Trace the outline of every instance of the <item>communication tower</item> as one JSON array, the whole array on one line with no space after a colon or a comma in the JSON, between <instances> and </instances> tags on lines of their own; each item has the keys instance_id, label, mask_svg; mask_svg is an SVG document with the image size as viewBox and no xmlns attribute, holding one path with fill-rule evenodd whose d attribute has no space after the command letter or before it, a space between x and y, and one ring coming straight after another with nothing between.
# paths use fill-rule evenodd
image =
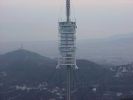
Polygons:
<instances>
[{"instance_id":1,"label":"communication tower","mask_svg":"<svg viewBox=\"0 0 133 100\"><path fill-rule=\"evenodd\" d=\"M59 23L59 34L60 38L59 45L59 53L60 53L59 55L57 68L66 68L67 72L67 100L71 100L71 70L75 69L79 69L78 68L76 64L76 27L77 29L76 23L75 21L71 21L70 14L71 16L70 0L66 0L66 21L60 22Z\"/></svg>"}]
</instances>

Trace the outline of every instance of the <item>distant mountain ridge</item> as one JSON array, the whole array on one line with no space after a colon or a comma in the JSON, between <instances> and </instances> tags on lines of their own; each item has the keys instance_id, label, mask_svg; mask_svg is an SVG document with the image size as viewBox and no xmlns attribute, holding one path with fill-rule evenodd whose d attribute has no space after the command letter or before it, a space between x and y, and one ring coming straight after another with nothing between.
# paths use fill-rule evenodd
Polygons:
<instances>
[{"instance_id":1,"label":"distant mountain ridge","mask_svg":"<svg viewBox=\"0 0 133 100\"><path fill-rule=\"evenodd\" d=\"M48 60L52 60L50 58L42 56L40 54L33 52L23 49L19 49L11 52L9 52L0 56L1 58L2 59L7 58L5 59L10 59L11 58L13 60L17 60L19 57L19 59L22 58L23 59L27 57L27 59L34 59L32 58L39 59L44 59L44 58Z\"/></svg>"},{"instance_id":2,"label":"distant mountain ridge","mask_svg":"<svg viewBox=\"0 0 133 100\"><path fill-rule=\"evenodd\" d=\"M77 40L77 55L78 59L82 59L84 58L95 62L101 64L106 65L110 64L111 65L118 65L131 63L133 58L133 45L132 47L133 39L133 33L129 33L131 34L119 35L118 35L106 38L100 39L93 39L81 40ZM0 45L1 45L0 54L2 54L6 52L11 51L17 48L19 48L21 43L23 43L24 48L28 50L31 50L40 54L44 56L50 57L52 58L56 58L58 55L58 44L57 40L52 40L54 41L34 41L28 42L24 41L18 42L1 42Z\"/></svg>"}]
</instances>

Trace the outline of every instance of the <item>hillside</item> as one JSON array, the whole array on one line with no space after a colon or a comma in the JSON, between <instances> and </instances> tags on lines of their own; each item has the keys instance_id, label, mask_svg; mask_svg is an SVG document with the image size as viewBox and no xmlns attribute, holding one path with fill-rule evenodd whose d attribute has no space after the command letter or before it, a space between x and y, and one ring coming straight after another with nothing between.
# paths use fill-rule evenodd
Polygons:
<instances>
[{"instance_id":1,"label":"hillside","mask_svg":"<svg viewBox=\"0 0 133 100\"><path fill-rule=\"evenodd\" d=\"M22 49L21 49L14 51L4 54L0 56L0 79L1 77L0 84L0 100L6 100L3 98L14 100L52 100L50 99L59 100L64 100L65 94L66 77L65 74L66 73L64 69L56 69L56 60L51 59L47 57L42 56L36 53ZM117 100L117 98L122 96L125 96L132 93L133 85L132 87L133 81L132 81L127 80L129 79L133 76L132 73L129 73L130 77L128 76L114 77L117 73L117 69L113 70L109 69L90 61L81 59L76 61L79 68L79 70L73 70L72 79L73 84L72 85L72 91L73 95L72 98L77 100L81 100L81 99L85 100L89 98L96 100L96 99L100 94L100 97L105 98L107 97L110 98L109 100L113 100ZM121 94L121 96L119 97L117 93ZM127 87L122 87L125 86ZM111 98L113 95L112 99Z\"/></svg>"}]
</instances>

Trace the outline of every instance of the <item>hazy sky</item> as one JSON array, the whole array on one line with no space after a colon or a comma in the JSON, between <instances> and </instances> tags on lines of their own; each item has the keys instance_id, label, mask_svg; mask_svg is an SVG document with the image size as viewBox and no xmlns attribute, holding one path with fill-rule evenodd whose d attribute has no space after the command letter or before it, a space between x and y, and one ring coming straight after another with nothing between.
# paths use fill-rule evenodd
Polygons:
<instances>
[{"instance_id":1,"label":"hazy sky","mask_svg":"<svg viewBox=\"0 0 133 100\"><path fill-rule=\"evenodd\" d=\"M65 11L64 6L65 0L0 0L0 41L28 41L49 40L56 40L58 37L58 19L63 18L64 18ZM78 39L99 38L105 37L113 35L124 34L128 33L133 32L133 0L72 0L72 18L76 18L78 29L77 28L77 33Z\"/></svg>"}]
</instances>

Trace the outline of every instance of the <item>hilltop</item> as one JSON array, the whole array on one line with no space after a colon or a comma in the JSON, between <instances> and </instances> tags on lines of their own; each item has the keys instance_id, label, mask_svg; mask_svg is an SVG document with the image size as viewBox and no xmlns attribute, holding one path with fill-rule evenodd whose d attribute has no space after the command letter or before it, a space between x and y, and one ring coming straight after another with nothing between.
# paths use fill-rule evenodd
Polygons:
<instances>
[{"instance_id":1,"label":"hilltop","mask_svg":"<svg viewBox=\"0 0 133 100\"><path fill-rule=\"evenodd\" d=\"M14 98L14 100L32 100L41 99L42 98L46 100L50 100L50 98L53 98L57 100L64 100L65 93L66 77L65 73L66 73L65 69L56 69L56 67L57 61L54 59L48 58L34 52L22 49L21 49L6 53L0 56L0 90L1 98L7 97L5 98L9 99ZM121 96L125 96L128 94L132 93L133 86L132 88L133 81L131 81L131 80L133 76L133 72L129 70L133 67L132 66L128 67L126 67L130 65L125 65L126 69L130 69L125 71L124 73L122 69L121 71L121 66L113 66L109 68L109 67L102 66L93 62L86 60L82 59L78 59L80 60L77 60L77 65L79 68L79 70L73 70L72 78L73 86L72 84L73 97L71 97L76 99L77 100L81 100L84 96L84 100L88 99L86 98L92 98L90 99L96 100L97 96L101 95L103 98L106 97L110 98L110 100L114 100L119 97L115 94L119 93ZM119 72L121 74L118 76ZM109 95L104 95L107 94Z\"/></svg>"}]
</instances>

